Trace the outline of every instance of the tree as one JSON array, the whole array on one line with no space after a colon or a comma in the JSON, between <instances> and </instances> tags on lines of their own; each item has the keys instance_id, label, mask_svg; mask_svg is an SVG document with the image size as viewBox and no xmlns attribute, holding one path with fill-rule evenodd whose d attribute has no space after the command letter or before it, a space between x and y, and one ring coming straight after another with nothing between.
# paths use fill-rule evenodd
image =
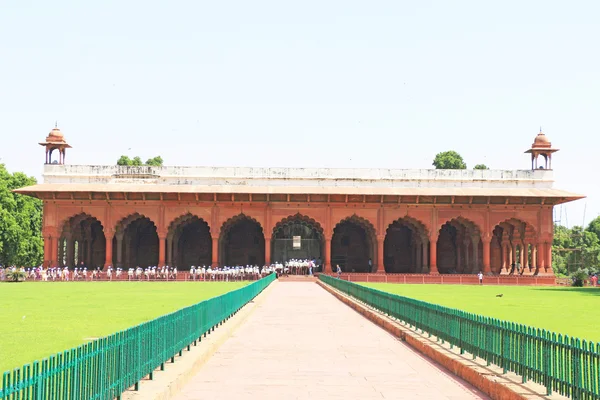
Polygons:
<instances>
[{"instance_id":1,"label":"tree","mask_svg":"<svg viewBox=\"0 0 600 400\"><path fill-rule=\"evenodd\" d=\"M565 276L576 273L577 271L584 270L590 273L600 272L600 240L596 234L579 226L575 226L570 229L560 225L555 225L553 245L552 251L553 255L552 263L555 274L559 276Z\"/></svg>"},{"instance_id":2,"label":"tree","mask_svg":"<svg viewBox=\"0 0 600 400\"><path fill-rule=\"evenodd\" d=\"M137 156L132 159L126 155L122 155L117 161L117 165L122 166L163 166L163 160L161 156L157 156L153 158L148 159L144 164L139 156Z\"/></svg>"},{"instance_id":3,"label":"tree","mask_svg":"<svg viewBox=\"0 0 600 400\"><path fill-rule=\"evenodd\" d=\"M484 164L478 164L473 168L476 170L488 170L489 168Z\"/></svg>"},{"instance_id":4,"label":"tree","mask_svg":"<svg viewBox=\"0 0 600 400\"><path fill-rule=\"evenodd\" d=\"M598 238L600 238L600 216L598 217L597 217L589 223L588 227L585 229L589 232L595 233Z\"/></svg>"},{"instance_id":5,"label":"tree","mask_svg":"<svg viewBox=\"0 0 600 400\"><path fill-rule=\"evenodd\" d=\"M128 156L124 155L122 155L117 161L117 165L122 166L130 166L132 165L132 161Z\"/></svg>"},{"instance_id":6,"label":"tree","mask_svg":"<svg viewBox=\"0 0 600 400\"><path fill-rule=\"evenodd\" d=\"M435 157L433 163L436 169L466 169L467 167L461 155L455 151L451 150L439 153Z\"/></svg>"},{"instance_id":7,"label":"tree","mask_svg":"<svg viewBox=\"0 0 600 400\"><path fill-rule=\"evenodd\" d=\"M161 156L156 156L156 157L149 159L146 161L145 165L150 166L162 166L163 164L163 160Z\"/></svg>"},{"instance_id":8,"label":"tree","mask_svg":"<svg viewBox=\"0 0 600 400\"><path fill-rule=\"evenodd\" d=\"M42 201L31 197L13 193L12 190L22 187L36 184L35 178L27 176L19 171L11 175L6 169L4 164L0 164L0 265L6 266L15 265L32 266L41 264L43 257L43 242L41 234L42 222Z\"/></svg>"}]
</instances>

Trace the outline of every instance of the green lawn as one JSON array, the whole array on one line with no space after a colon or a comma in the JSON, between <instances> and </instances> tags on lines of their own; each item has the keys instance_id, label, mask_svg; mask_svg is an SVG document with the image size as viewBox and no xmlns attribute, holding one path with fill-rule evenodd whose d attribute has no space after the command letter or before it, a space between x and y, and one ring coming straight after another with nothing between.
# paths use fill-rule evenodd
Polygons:
<instances>
[{"instance_id":1,"label":"green lawn","mask_svg":"<svg viewBox=\"0 0 600 400\"><path fill-rule=\"evenodd\" d=\"M597 325L600 318L600 288L527 287L521 286L434 285L416 285L368 283L364 285L372 288L469 312L515 322L593 341L600 342L600 330ZM495 297L503 293L503 297Z\"/></svg>"},{"instance_id":2,"label":"green lawn","mask_svg":"<svg viewBox=\"0 0 600 400\"><path fill-rule=\"evenodd\" d=\"M2 307L0 314L0 374L5 371L84 343L89 338L101 337L218 295L245 286L248 282L213 283L187 282L98 282L32 283L0 283L0 303Z\"/></svg>"}]
</instances>

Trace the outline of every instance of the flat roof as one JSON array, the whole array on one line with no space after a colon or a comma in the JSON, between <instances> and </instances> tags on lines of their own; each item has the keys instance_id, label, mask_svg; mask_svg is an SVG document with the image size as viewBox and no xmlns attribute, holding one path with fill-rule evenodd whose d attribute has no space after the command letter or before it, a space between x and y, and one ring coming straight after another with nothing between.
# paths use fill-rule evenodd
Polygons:
<instances>
[{"instance_id":1,"label":"flat roof","mask_svg":"<svg viewBox=\"0 0 600 400\"><path fill-rule=\"evenodd\" d=\"M549 188L479 188L469 187L465 188L457 187L434 188L428 187L337 187L301 186L259 186L237 185L176 185L154 184L86 184L70 183L60 184L39 184L14 190L17 193L40 197L38 194L59 193L179 193L183 194L206 193L266 194L308 194L317 195L321 194L338 195L427 196L504 197L550 198L557 199L556 204L577 200L585 197L585 196L562 190Z\"/></svg>"}]
</instances>

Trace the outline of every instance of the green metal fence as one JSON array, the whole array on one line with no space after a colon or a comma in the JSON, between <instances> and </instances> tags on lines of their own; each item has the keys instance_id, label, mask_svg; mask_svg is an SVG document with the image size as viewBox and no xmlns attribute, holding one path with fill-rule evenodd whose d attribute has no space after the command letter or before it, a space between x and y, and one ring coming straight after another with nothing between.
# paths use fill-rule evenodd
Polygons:
<instances>
[{"instance_id":1,"label":"green metal fence","mask_svg":"<svg viewBox=\"0 0 600 400\"><path fill-rule=\"evenodd\" d=\"M388 293L324 275L319 275L323 282L360 301L406 323L410 326L436 336L438 340L460 348L461 354L465 352L501 367L505 372L510 371L522 376L523 382L529 380L544 385L549 396L553 391L570 398L596 400L600 399L600 344L574 338L540 329L470 313Z\"/></svg>"},{"instance_id":2,"label":"green metal fence","mask_svg":"<svg viewBox=\"0 0 600 400\"><path fill-rule=\"evenodd\" d=\"M276 278L273 273L264 278L239 289L179 310L125 330L66 351L3 374L0 399L5 400L57 400L61 399L76 400L120 398L121 393L133 386L137 390L139 381L147 376L153 380L153 371L160 367L163 371L165 362L169 361L174 362L174 356L182 354L183 349L197 343L204 336L254 298Z\"/></svg>"}]
</instances>

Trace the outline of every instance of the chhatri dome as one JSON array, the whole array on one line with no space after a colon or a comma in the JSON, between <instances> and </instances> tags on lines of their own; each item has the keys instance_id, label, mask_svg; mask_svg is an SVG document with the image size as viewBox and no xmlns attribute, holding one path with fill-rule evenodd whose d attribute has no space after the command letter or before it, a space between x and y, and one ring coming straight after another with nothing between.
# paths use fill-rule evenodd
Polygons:
<instances>
[{"instance_id":1,"label":"chhatri dome","mask_svg":"<svg viewBox=\"0 0 600 400\"><path fill-rule=\"evenodd\" d=\"M66 149L71 147L66 141L63 134L57 126L55 123L55 126L50 132L46 138L45 142L38 143L46 148L46 164L64 164L65 158ZM59 154L58 160L52 160L52 154L54 150L58 150Z\"/></svg>"},{"instance_id":2,"label":"chhatri dome","mask_svg":"<svg viewBox=\"0 0 600 400\"><path fill-rule=\"evenodd\" d=\"M560 150L552 148L551 142L546 135L542 132L541 127L539 132L535 138L533 143L530 149L524 153L531 153L532 165L532 169L552 169L552 154ZM538 167L538 157L543 156L545 161L544 166L540 165Z\"/></svg>"}]
</instances>

